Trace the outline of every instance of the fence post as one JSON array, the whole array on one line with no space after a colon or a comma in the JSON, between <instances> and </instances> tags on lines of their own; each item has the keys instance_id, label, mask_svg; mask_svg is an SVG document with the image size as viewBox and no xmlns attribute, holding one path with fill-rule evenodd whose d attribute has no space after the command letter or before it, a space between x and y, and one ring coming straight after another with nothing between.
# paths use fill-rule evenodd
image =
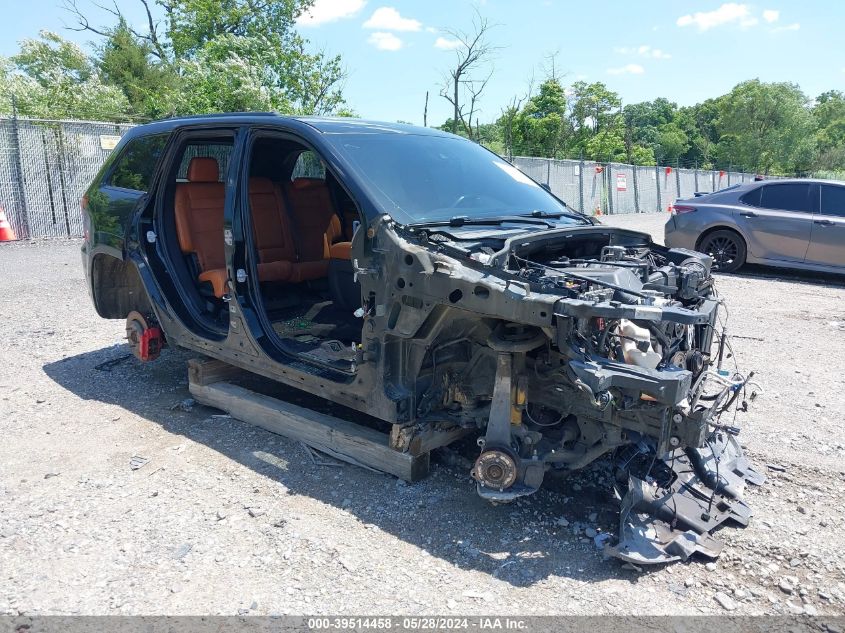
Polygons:
<instances>
[{"instance_id":1,"label":"fence post","mask_svg":"<svg viewBox=\"0 0 845 633\"><path fill-rule=\"evenodd\" d=\"M584 207L584 164L583 155L581 155L579 166L579 193L580 213L586 213Z\"/></svg>"},{"instance_id":2,"label":"fence post","mask_svg":"<svg viewBox=\"0 0 845 633\"><path fill-rule=\"evenodd\" d=\"M676 190L677 194L676 199L681 197L681 185L679 168L679 159L676 159L676 166L675 170L676 176Z\"/></svg>"},{"instance_id":3,"label":"fence post","mask_svg":"<svg viewBox=\"0 0 845 633\"><path fill-rule=\"evenodd\" d=\"M655 176L657 200L657 211L660 212L662 211L661 186L660 185L660 169L659 165L655 165Z\"/></svg>"},{"instance_id":4,"label":"fence post","mask_svg":"<svg viewBox=\"0 0 845 633\"><path fill-rule=\"evenodd\" d=\"M694 193L699 191L699 182L698 175L699 177L698 169L698 165L696 161L695 165L694 174L694 185L695 191Z\"/></svg>"},{"instance_id":5,"label":"fence post","mask_svg":"<svg viewBox=\"0 0 845 633\"><path fill-rule=\"evenodd\" d=\"M632 165L632 184L634 189L634 193L635 213L639 214L640 212L639 198L638 177L638 170L636 165Z\"/></svg>"},{"instance_id":6,"label":"fence post","mask_svg":"<svg viewBox=\"0 0 845 633\"><path fill-rule=\"evenodd\" d=\"M19 135L19 128L17 110L16 98L13 94L12 99L12 132L13 150L15 158L16 176L16 183L19 194L19 206L21 214L20 222L20 226L24 235L19 237L30 237L29 222L29 216L26 195L24 174L22 165L21 150Z\"/></svg>"},{"instance_id":7,"label":"fence post","mask_svg":"<svg viewBox=\"0 0 845 633\"><path fill-rule=\"evenodd\" d=\"M546 183L551 189L550 175L552 160L553 159L549 158L547 160L547 174Z\"/></svg>"},{"instance_id":8,"label":"fence post","mask_svg":"<svg viewBox=\"0 0 845 633\"><path fill-rule=\"evenodd\" d=\"M68 185L65 176L66 169L65 168L65 148L63 124L60 123L58 128L53 130L57 140L57 156L61 190L62 206L67 236L70 237L71 232L69 222L69 218Z\"/></svg>"},{"instance_id":9,"label":"fence post","mask_svg":"<svg viewBox=\"0 0 845 633\"><path fill-rule=\"evenodd\" d=\"M606 170L606 188L608 203L608 213L612 215L614 213L613 194L615 189L612 183L612 163L608 162Z\"/></svg>"}]
</instances>

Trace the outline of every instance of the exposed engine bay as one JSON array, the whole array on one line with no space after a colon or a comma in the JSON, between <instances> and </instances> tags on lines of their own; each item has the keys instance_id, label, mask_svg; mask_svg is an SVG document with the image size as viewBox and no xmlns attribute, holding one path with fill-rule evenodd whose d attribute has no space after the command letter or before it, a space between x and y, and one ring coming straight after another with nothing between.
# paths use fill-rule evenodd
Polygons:
<instances>
[{"instance_id":1,"label":"exposed engine bay","mask_svg":"<svg viewBox=\"0 0 845 633\"><path fill-rule=\"evenodd\" d=\"M383 343L390 354L402 356L402 379L391 384L398 396L411 395L406 434L397 438L397 449L419 437L458 427L477 433L478 454L471 472L481 496L494 502L507 502L539 490L547 471L573 472L610 453L616 466L621 509L618 542L607 545L606 553L640 564L685 559L696 552L715 558L722 545L710 532L729 519L744 526L752 514L741 498L746 483L761 484L764 478L749 465L736 438L739 429L721 422L722 415L753 400L757 393L749 375L722 367L732 356L707 255L656 245L644 234L597 225L537 231L459 225L408 229L381 225L379 248L389 260L387 241L395 241L402 277L391 280L393 303L385 309L387 335ZM364 275L362 282L365 292L373 284Z\"/></svg>"}]
</instances>

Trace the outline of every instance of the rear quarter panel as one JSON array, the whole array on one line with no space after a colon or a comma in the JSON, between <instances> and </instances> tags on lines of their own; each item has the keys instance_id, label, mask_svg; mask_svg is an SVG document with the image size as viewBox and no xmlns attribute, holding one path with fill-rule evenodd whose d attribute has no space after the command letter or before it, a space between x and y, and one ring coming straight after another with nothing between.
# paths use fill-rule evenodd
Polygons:
<instances>
[{"instance_id":1,"label":"rear quarter panel","mask_svg":"<svg viewBox=\"0 0 845 633\"><path fill-rule=\"evenodd\" d=\"M146 194L140 191L110 186L107 182L113 168L129 141L136 136L129 132L118 144L93 180L83 197L83 215L84 237L81 251L88 292L99 315L105 318L125 318L127 307L139 303L126 298L141 295L134 264L125 263L125 241L130 229L134 212L139 202Z\"/></svg>"},{"instance_id":2,"label":"rear quarter panel","mask_svg":"<svg viewBox=\"0 0 845 633\"><path fill-rule=\"evenodd\" d=\"M675 232L682 234L685 247L696 249L702 235L710 231L721 228L726 228L736 231L747 241L747 237L737 225L735 215L736 211L732 205L716 203L702 203L699 198L689 201L697 205L697 211L678 215L673 217ZM667 244L671 240L667 234Z\"/></svg>"}]
</instances>

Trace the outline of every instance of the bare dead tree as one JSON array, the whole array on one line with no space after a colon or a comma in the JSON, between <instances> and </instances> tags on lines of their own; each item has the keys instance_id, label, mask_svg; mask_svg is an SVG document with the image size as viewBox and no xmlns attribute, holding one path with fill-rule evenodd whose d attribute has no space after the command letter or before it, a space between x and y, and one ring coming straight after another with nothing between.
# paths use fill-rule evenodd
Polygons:
<instances>
[{"instance_id":1,"label":"bare dead tree","mask_svg":"<svg viewBox=\"0 0 845 633\"><path fill-rule=\"evenodd\" d=\"M113 6L91 2L94 6L113 15L118 19L119 23L123 23L133 36L150 44L152 54L157 58L163 61L167 60L166 48L159 35L158 31L159 23L154 18L150 6L150 0L137 0L143 7L146 14L148 31L139 31L131 26L128 20L126 20L116 0L112 0ZM93 25L88 18L78 6L77 0L62 0L62 8L72 15L76 25L64 25L70 30L81 32L90 32L100 36L107 37L111 35L110 27L102 27Z\"/></svg>"},{"instance_id":2,"label":"bare dead tree","mask_svg":"<svg viewBox=\"0 0 845 633\"><path fill-rule=\"evenodd\" d=\"M491 69L486 77L480 78L476 74L488 65L498 48L488 41L489 31L496 26L476 12L473 22L473 28L471 32L453 29L442 30L458 43L455 49L455 65L445 73L440 93L453 106L452 132L457 133L459 124L470 138L475 140L478 124L473 128L473 119L477 112L480 98L492 74Z\"/></svg>"},{"instance_id":3,"label":"bare dead tree","mask_svg":"<svg viewBox=\"0 0 845 633\"><path fill-rule=\"evenodd\" d=\"M513 134L514 123L523 103L529 98L528 94L520 96L513 96L507 106L501 109L501 118L503 126L503 133L506 153L509 160L513 157Z\"/></svg>"},{"instance_id":4,"label":"bare dead tree","mask_svg":"<svg viewBox=\"0 0 845 633\"><path fill-rule=\"evenodd\" d=\"M560 48L551 53L547 53L544 57L545 61L542 66L542 69L546 77L546 79L554 81L560 81L565 75L559 75L557 60L560 54Z\"/></svg>"}]
</instances>

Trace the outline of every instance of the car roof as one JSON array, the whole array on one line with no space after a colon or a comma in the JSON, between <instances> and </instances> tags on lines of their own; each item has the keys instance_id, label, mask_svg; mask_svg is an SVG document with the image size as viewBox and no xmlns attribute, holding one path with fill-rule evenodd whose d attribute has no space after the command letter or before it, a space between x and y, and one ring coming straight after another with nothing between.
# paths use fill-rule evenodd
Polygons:
<instances>
[{"instance_id":1,"label":"car roof","mask_svg":"<svg viewBox=\"0 0 845 633\"><path fill-rule=\"evenodd\" d=\"M749 188L757 185L768 184L792 184L796 183L801 184L810 184L814 183L833 184L841 185L845 184L841 181L831 179L809 178L765 178L760 181L749 181L737 184L738 187L745 188Z\"/></svg>"},{"instance_id":2,"label":"car roof","mask_svg":"<svg viewBox=\"0 0 845 633\"><path fill-rule=\"evenodd\" d=\"M272 112L234 112L228 113L196 115L171 118L136 126L130 130L132 136L148 134L165 133L178 129L211 125L265 125L298 123L307 125L322 134L405 134L461 138L440 130L401 123L393 123L342 117L288 116Z\"/></svg>"}]
</instances>

